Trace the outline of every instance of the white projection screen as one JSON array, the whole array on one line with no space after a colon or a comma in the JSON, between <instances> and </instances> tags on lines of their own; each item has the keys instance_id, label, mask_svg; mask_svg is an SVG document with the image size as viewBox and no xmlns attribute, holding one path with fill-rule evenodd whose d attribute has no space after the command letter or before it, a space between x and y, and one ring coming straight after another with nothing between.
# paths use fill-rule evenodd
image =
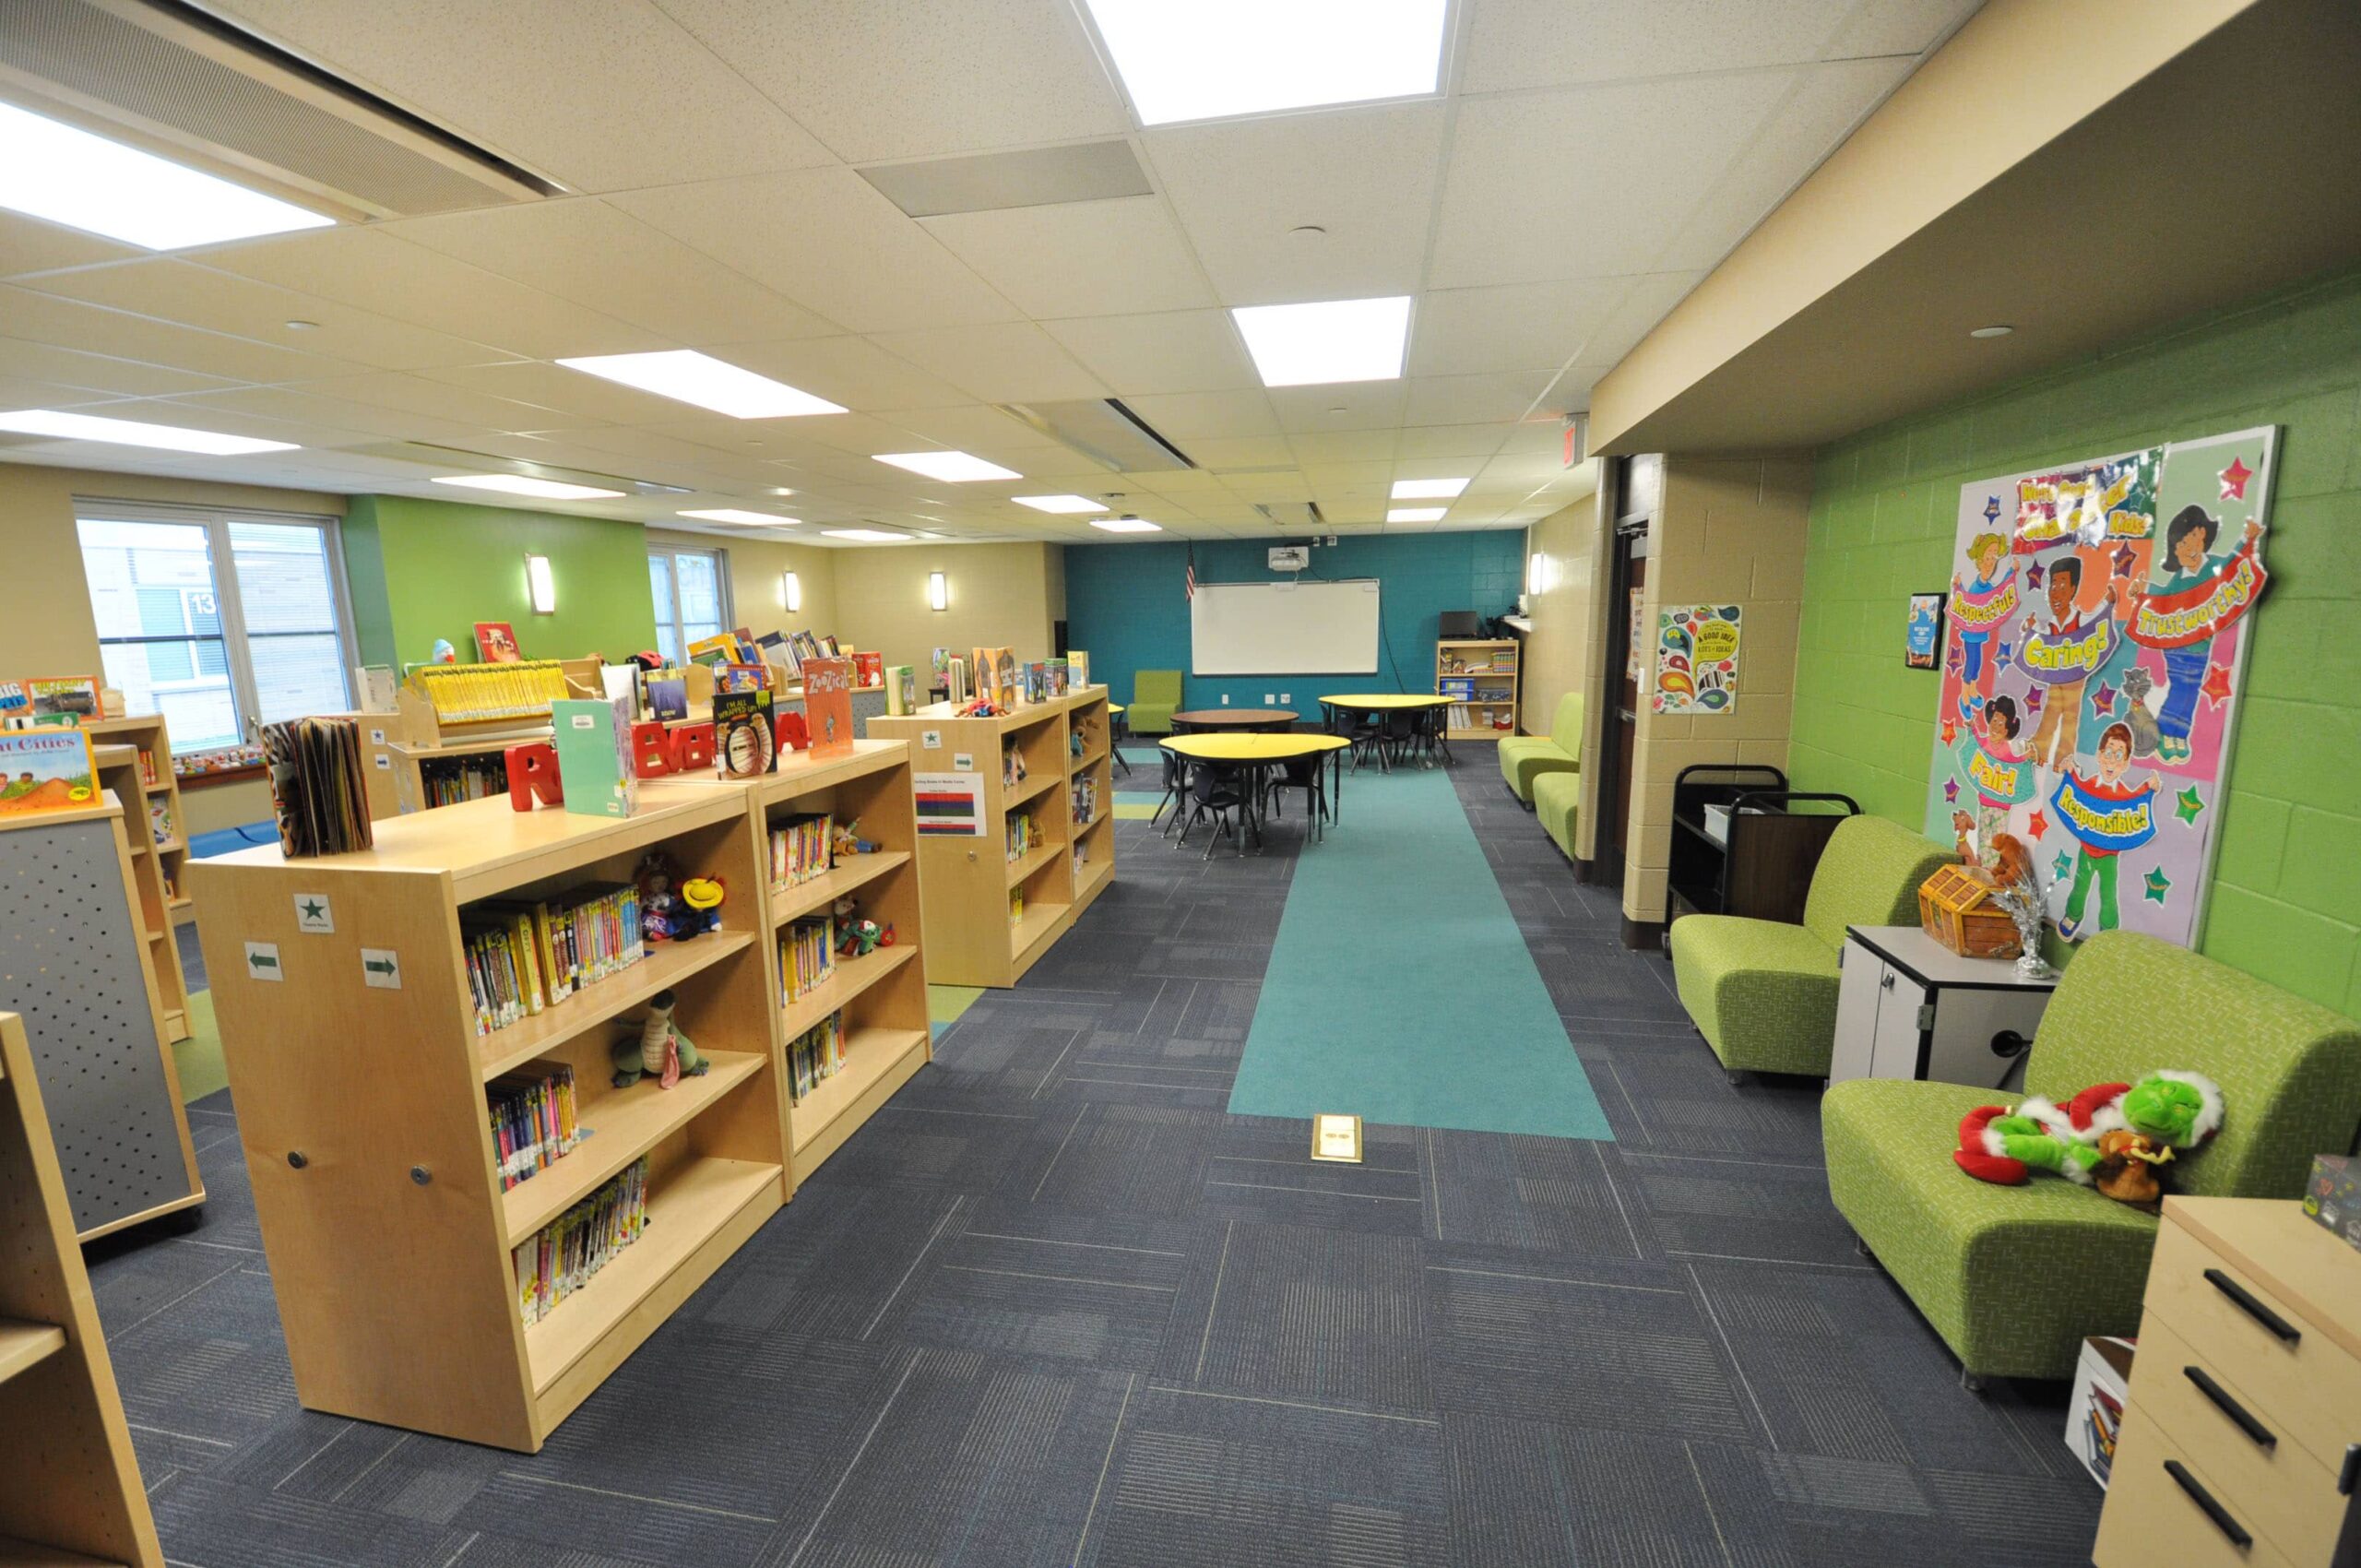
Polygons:
<instances>
[{"instance_id":1,"label":"white projection screen","mask_svg":"<svg viewBox=\"0 0 2361 1568\"><path fill-rule=\"evenodd\" d=\"M1192 603L1192 672L1197 675L1332 674L1373 673L1379 669L1381 593L1377 579L1199 585Z\"/></svg>"}]
</instances>

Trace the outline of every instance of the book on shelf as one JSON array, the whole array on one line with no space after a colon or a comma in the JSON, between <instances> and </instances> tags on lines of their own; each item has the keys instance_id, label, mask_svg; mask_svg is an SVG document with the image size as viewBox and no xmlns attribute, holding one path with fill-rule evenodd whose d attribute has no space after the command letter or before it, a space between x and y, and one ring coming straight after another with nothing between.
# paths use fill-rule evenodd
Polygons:
<instances>
[{"instance_id":1,"label":"book on shelf","mask_svg":"<svg viewBox=\"0 0 2361 1568\"><path fill-rule=\"evenodd\" d=\"M1052 658L1047 661L1048 679L1047 689L1051 697L1062 697L1069 695L1071 675L1069 661L1064 658Z\"/></svg>"},{"instance_id":2,"label":"book on shelf","mask_svg":"<svg viewBox=\"0 0 2361 1568\"><path fill-rule=\"evenodd\" d=\"M540 1321L643 1234L646 1225L649 1160L644 1156L513 1250L513 1259L523 1320L528 1325Z\"/></svg>"},{"instance_id":3,"label":"book on shelf","mask_svg":"<svg viewBox=\"0 0 2361 1568\"><path fill-rule=\"evenodd\" d=\"M845 1063L843 1011L839 1008L792 1041L789 1047L790 1101L799 1102L819 1083L841 1071Z\"/></svg>"},{"instance_id":4,"label":"book on shelf","mask_svg":"<svg viewBox=\"0 0 2361 1568\"><path fill-rule=\"evenodd\" d=\"M771 874L775 885L785 887L810 881L832 869L833 816L829 814L800 814L783 818L769 830Z\"/></svg>"},{"instance_id":5,"label":"book on shelf","mask_svg":"<svg viewBox=\"0 0 2361 1568\"><path fill-rule=\"evenodd\" d=\"M137 751L137 759L143 785L148 788L156 788L160 782L152 751L143 748Z\"/></svg>"},{"instance_id":6,"label":"book on shelf","mask_svg":"<svg viewBox=\"0 0 2361 1568\"><path fill-rule=\"evenodd\" d=\"M1066 657L1069 671L1069 690L1077 692L1089 686L1089 654L1086 651L1071 649Z\"/></svg>"},{"instance_id":7,"label":"book on shelf","mask_svg":"<svg viewBox=\"0 0 2361 1568\"><path fill-rule=\"evenodd\" d=\"M628 695L612 699L560 698L552 702L552 723L564 806L568 812L614 818L629 818L636 806L637 778L631 747L632 703Z\"/></svg>"},{"instance_id":8,"label":"book on shelf","mask_svg":"<svg viewBox=\"0 0 2361 1568\"><path fill-rule=\"evenodd\" d=\"M631 884L593 884L550 901L486 901L467 907L462 915L463 950L479 1036L497 1032L568 998L581 988L621 972L647 956L637 888Z\"/></svg>"},{"instance_id":9,"label":"book on shelf","mask_svg":"<svg viewBox=\"0 0 2361 1568\"><path fill-rule=\"evenodd\" d=\"M832 656L806 660L803 669L805 717L813 757L844 754L851 750L855 735L850 696L852 668L850 660Z\"/></svg>"},{"instance_id":10,"label":"book on shelf","mask_svg":"<svg viewBox=\"0 0 2361 1568\"><path fill-rule=\"evenodd\" d=\"M1023 860L1026 854L1038 848L1045 842L1045 836L1037 813L1025 812L1009 814L1005 819L1005 861L1012 864Z\"/></svg>"},{"instance_id":11,"label":"book on shelf","mask_svg":"<svg viewBox=\"0 0 2361 1568\"><path fill-rule=\"evenodd\" d=\"M481 660L485 663L514 663L521 661L522 656L511 624L507 623L486 622L474 624L475 637Z\"/></svg>"},{"instance_id":12,"label":"book on shelf","mask_svg":"<svg viewBox=\"0 0 2361 1568\"><path fill-rule=\"evenodd\" d=\"M555 660L527 660L510 663L465 665L427 664L417 667L409 676L441 722L473 722L495 719L546 717L552 702L568 696L569 691L562 664Z\"/></svg>"},{"instance_id":13,"label":"book on shelf","mask_svg":"<svg viewBox=\"0 0 2361 1568\"><path fill-rule=\"evenodd\" d=\"M790 1007L833 978L836 932L835 921L828 915L799 919L791 922L780 937L781 1005Z\"/></svg>"},{"instance_id":14,"label":"book on shelf","mask_svg":"<svg viewBox=\"0 0 2361 1568\"><path fill-rule=\"evenodd\" d=\"M1012 929L1021 924L1025 915L1026 902L1021 889L1012 890L1009 899L1009 923Z\"/></svg>"},{"instance_id":15,"label":"book on shelf","mask_svg":"<svg viewBox=\"0 0 2361 1568\"><path fill-rule=\"evenodd\" d=\"M910 714L918 705L918 696L915 668L908 665L884 666L883 676L889 715L899 716Z\"/></svg>"},{"instance_id":16,"label":"book on shelf","mask_svg":"<svg viewBox=\"0 0 2361 1568\"><path fill-rule=\"evenodd\" d=\"M1003 744L1003 781L1004 788L1012 788L1026 781L1028 776L1028 766L1016 741L1011 740Z\"/></svg>"},{"instance_id":17,"label":"book on shelf","mask_svg":"<svg viewBox=\"0 0 2361 1568\"><path fill-rule=\"evenodd\" d=\"M574 1069L559 1063L542 1073L522 1072L503 1075L487 1086L487 1102L497 1170L503 1192L516 1187L571 1151L587 1134L580 1125Z\"/></svg>"},{"instance_id":18,"label":"book on shelf","mask_svg":"<svg viewBox=\"0 0 2361 1568\"><path fill-rule=\"evenodd\" d=\"M1096 820L1098 807L1097 782L1096 778L1086 774L1072 779L1072 813L1074 827L1077 832Z\"/></svg>"},{"instance_id":19,"label":"book on shelf","mask_svg":"<svg viewBox=\"0 0 2361 1568\"><path fill-rule=\"evenodd\" d=\"M446 758L421 758L420 763L421 790L426 807L436 808L509 792L504 754L493 752Z\"/></svg>"},{"instance_id":20,"label":"book on shelf","mask_svg":"<svg viewBox=\"0 0 2361 1568\"><path fill-rule=\"evenodd\" d=\"M883 652L855 650L849 655L854 666L856 686L866 689L881 686L884 683L884 663Z\"/></svg>"},{"instance_id":21,"label":"book on shelf","mask_svg":"<svg viewBox=\"0 0 2361 1568\"><path fill-rule=\"evenodd\" d=\"M374 838L366 800L365 776L359 724L352 720L307 718L262 726L262 742L281 850L291 858L347 852L371 847Z\"/></svg>"},{"instance_id":22,"label":"book on shelf","mask_svg":"<svg viewBox=\"0 0 2361 1568\"><path fill-rule=\"evenodd\" d=\"M16 814L84 808L99 803L101 797L92 748L88 736L77 727L54 727L0 734L0 814ZM136 830L126 821L126 836L135 838ZM150 819L162 802L150 802Z\"/></svg>"},{"instance_id":23,"label":"book on shelf","mask_svg":"<svg viewBox=\"0 0 2361 1568\"><path fill-rule=\"evenodd\" d=\"M718 778L732 780L751 779L777 771L777 745L774 720L774 695L768 690L716 691L712 700L712 715L715 732L714 752Z\"/></svg>"}]
</instances>

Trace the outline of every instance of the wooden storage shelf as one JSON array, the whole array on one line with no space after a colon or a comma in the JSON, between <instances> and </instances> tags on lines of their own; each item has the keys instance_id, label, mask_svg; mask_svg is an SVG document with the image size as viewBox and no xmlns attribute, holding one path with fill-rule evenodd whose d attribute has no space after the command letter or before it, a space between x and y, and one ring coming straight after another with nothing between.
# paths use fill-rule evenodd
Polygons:
<instances>
[{"instance_id":1,"label":"wooden storage shelf","mask_svg":"<svg viewBox=\"0 0 2361 1568\"><path fill-rule=\"evenodd\" d=\"M879 948L860 956L839 956L834 960L830 977L782 1010L783 1030L790 1040L824 1022L829 1014L852 1003L871 988L919 956L915 945L905 945L898 942L893 948Z\"/></svg>"},{"instance_id":2,"label":"wooden storage shelf","mask_svg":"<svg viewBox=\"0 0 2361 1568\"><path fill-rule=\"evenodd\" d=\"M170 891L164 907L174 915L192 907L183 878L188 858L185 820L178 777L173 767L168 724L160 713L87 722L82 726L95 746L122 745L132 748L131 777L140 783L136 798L113 778L107 781L124 802L128 835L135 838L154 842L148 807L161 802L170 826L166 840L156 845L160 875ZM151 783L137 765L137 754L148 753L155 776ZM177 975L179 966L176 953L172 967Z\"/></svg>"},{"instance_id":3,"label":"wooden storage shelf","mask_svg":"<svg viewBox=\"0 0 2361 1568\"><path fill-rule=\"evenodd\" d=\"M931 1057L930 1030L874 1027L849 1031L845 1043L846 1067L820 1083L789 1108L793 1149L801 1157L855 1110L873 1096L878 1104Z\"/></svg>"},{"instance_id":4,"label":"wooden storage shelf","mask_svg":"<svg viewBox=\"0 0 2361 1568\"><path fill-rule=\"evenodd\" d=\"M829 909L838 897L848 896L879 877L909 862L913 855L907 850L880 851L853 858L848 862L799 884L773 885L770 897L774 926Z\"/></svg>"},{"instance_id":5,"label":"wooden storage shelf","mask_svg":"<svg viewBox=\"0 0 2361 1568\"><path fill-rule=\"evenodd\" d=\"M590 982L564 1000L516 1024L477 1038L482 1056L481 1075L487 1083L552 1051L567 1039L607 1022L752 944L754 938L742 932L718 931L685 942L656 944L646 958L601 980Z\"/></svg>"},{"instance_id":6,"label":"wooden storage shelf","mask_svg":"<svg viewBox=\"0 0 2361 1568\"><path fill-rule=\"evenodd\" d=\"M1436 695L1449 698L1453 707L1444 710L1444 735L1447 741L1495 741L1514 732L1514 717L1521 697L1522 647L1517 639L1440 639L1436 646ZM1492 723L1461 724L1448 722L1454 710L1490 712L1508 708L1512 721L1504 728ZM1499 690L1505 684L1505 696L1456 696L1445 690L1445 682L1473 683L1476 690Z\"/></svg>"},{"instance_id":7,"label":"wooden storage shelf","mask_svg":"<svg viewBox=\"0 0 2361 1568\"><path fill-rule=\"evenodd\" d=\"M950 704L934 704L914 714L871 719L869 734L910 742L918 773L952 772L955 756L972 755L982 784L977 835L931 834L918 845L929 935L927 964L931 978L943 984L1012 987L1104 890L1114 870L1114 837L1103 826L1113 815L1109 689L1096 684L1003 716L961 718ZM1042 829L1042 843L1012 863L1005 855L1010 814L1036 814ZM1073 820L1071 784L1086 777L1096 782L1098 816L1078 826ZM1004 749L1013 742L1024 757L1028 776L1016 786L1003 783ZM1089 837L1095 863L1079 877L1071 861L1074 840ZM1011 895L1022 892L1025 915L1015 923L1008 920ZM1081 736L1083 755L1074 755L1074 736Z\"/></svg>"},{"instance_id":8,"label":"wooden storage shelf","mask_svg":"<svg viewBox=\"0 0 2361 1568\"><path fill-rule=\"evenodd\" d=\"M159 846L149 826L149 789L138 761L139 746L125 742L103 742L93 739L93 755L100 787L112 791L123 808L125 835L132 859L132 887L148 944L157 1004L165 1021L165 1039L177 1042L190 1037L186 1021L188 990L176 943L172 942L175 902L167 885L169 857L184 851L184 842Z\"/></svg>"},{"instance_id":9,"label":"wooden storage shelf","mask_svg":"<svg viewBox=\"0 0 2361 1568\"><path fill-rule=\"evenodd\" d=\"M0 1568L70 1568L89 1562L160 1568L163 1562L77 1239L26 1030L17 1014L0 1012Z\"/></svg>"}]
</instances>

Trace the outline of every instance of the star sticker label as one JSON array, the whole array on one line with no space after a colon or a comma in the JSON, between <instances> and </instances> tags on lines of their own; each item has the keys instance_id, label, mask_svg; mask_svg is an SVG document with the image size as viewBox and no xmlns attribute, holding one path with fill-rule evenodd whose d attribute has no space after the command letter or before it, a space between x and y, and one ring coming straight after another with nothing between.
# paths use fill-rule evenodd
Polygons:
<instances>
[{"instance_id":1,"label":"star sticker label","mask_svg":"<svg viewBox=\"0 0 2361 1568\"><path fill-rule=\"evenodd\" d=\"M331 905L326 896L311 893L298 893L293 897L298 931L303 933L317 934L334 933L335 929Z\"/></svg>"}]
</instances>

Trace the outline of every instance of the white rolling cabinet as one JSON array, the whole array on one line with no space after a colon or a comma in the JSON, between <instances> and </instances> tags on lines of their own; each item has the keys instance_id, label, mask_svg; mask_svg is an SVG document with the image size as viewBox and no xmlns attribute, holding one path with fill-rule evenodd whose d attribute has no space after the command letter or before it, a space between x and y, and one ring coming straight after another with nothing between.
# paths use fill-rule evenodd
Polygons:
<instances>
[{"instance_id":1,"label":"white rolling cabinet","mask_svg":"<svg viewBox=\"0 0 2361 1568\"><path fill-rule=\"evenodd\" d=\"M2029 980L2018 973L2012 960L1967 958L1950 952L1916 926L1851 926L1842 953L1839 1003L1830 1082L1869 1076L1927 1080L2014 1091L2022 1087L2023 1063L2056 980Z\"/></svg>"}]
</instances>

